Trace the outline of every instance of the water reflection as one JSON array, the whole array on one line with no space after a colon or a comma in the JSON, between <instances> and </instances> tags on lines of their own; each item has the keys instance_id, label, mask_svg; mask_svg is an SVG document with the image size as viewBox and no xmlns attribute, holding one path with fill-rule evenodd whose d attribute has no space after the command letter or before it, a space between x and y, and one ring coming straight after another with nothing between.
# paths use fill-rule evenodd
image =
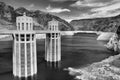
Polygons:
<instances>
[{"instance_id":1,"label":"water reflection","mask_svg":"<svg viewBox=\"0 0 120 80\"><path fill-rule=\"evenodd\" d=\"M58 69L62 68L61 67L61 61L57 62L46 62L46 64L47 68Z\"/></svg>"},{"instance_id":2,"label":"water reflection","mask_svg":"<svg viewBox=\"0 0 120 80\"><path fill-rule=\"evenodd\" d=\"M28 78L23 77L19 78L20 77L14 77L14 79L12 80L37 80L37 73L36 75L27 77Z\"/></svg>"}]
</instances>

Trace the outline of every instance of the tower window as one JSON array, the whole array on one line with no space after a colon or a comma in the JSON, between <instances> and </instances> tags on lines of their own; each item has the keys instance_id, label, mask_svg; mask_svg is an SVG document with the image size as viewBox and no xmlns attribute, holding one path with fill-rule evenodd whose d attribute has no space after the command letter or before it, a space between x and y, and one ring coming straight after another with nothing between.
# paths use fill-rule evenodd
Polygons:
<instances>
[{"instance_id":1,"label":"tower window","mask_svg":"<svg viewBox=\"0 0 120 80\"><path fill-rule=\"evenodd\" d=\"M30 41L30 34L27 34L26 37L26 41Z\"/></svg>"},{"instance_id":2,"label":"tower window","mask_svg":"<svg viewBox=\"0 0 120 80\"><path fill-rule=\"evenodd\" d=\"M25 36L26 35L22 34L19 36L21 37L21 41L25 41L25 38L24 40Z\"/></svg>"},{"instance_id":3,"label":"tower window","mask_svg":"<svg viewBox=\"0 0 120 80\"><path fill-rule=\"evenodd\" d=\"M49 37L51 37L51 35L49 34L45 34Z\"/></svg>"},{"instance_id":4,"label":"tower window","mask_svg":"<svg viewBox=\"0 0 120 80\"><path fill-rule=\"evenodd\" d=\"M54 38L55 37L55 33L52 33L52 37Z\"/></svg>"},{"instance_id":5,"label":"tower window","mask_svg":"<svg viewBox=\"0 0 120 80\"><path fill-rule=\"evenodd\" d=\"M24 23L22 23L22 30L24 30Z\"/></svg>"},{"instance_id":6,"label":"tower window","mask_svg":"<svg viewBox=\"0 0 120 80\"><path fill-rule=\"evenodd\" d=\"M32 34L32 40L34 40L34 34Z\"/></svg>"},{"instance_id":7,"label":"tower window","mask_svg":"<svg viewBox=\"0 0 120 80\"><path fill-rule=\"evenodd\" d=\"M55 28L55 24L54 27L54 32L56 29Z\"/></svg>"},{"instance_id":8,"label":"tower window","mask_svg":"<svg viewBox=\"0 0 120 80\"><path fill-rule=\"evenodd\" d=\"M55 30L57 30L57 26L55 26Z\"/></svg>"},{"instance_id":9,"label":"tower window","mask_svg":"<svg viewBox=\"0 0 120 80\"><path fill-rule=\"evenodd\" d=\"M51 24L50 26L50 31L51 29Z\"/></svg>"},{"instance_id":10,"label":"tower window","mask_svg":"<svg viewBox=\"0 0 120 80\"><path fill-rule=\"evenodd\" d=\"M20 30L20 23L18 23L18 30Z\"/></svg>"},{"instance_id":11,"label":"tower window","mask_svg":"<svg viewBox=\"0 0 120 80\"><path fill-rule=\"evenodd\" d=\"M19 38L17 37L19 37L17 33L16 35L16 39L18 42Z\"/></svg>"},{"instance_id":12,"label":"tower window","mask_svg":"<svg viewBox=\"0 0 120 80\"><path fill-rule=\"evenodd\" d=\"M32 30L32 23L30 23L30 30Z\"/></svg>"},{"instance_id":13,"label":"tower window","mask_svg":"<svg viewBox=\"0 0 120 80\"><path fill-rule=\"evenodd\" d=\"M31 29L31 22L30 24L30 31Z\"/></svg>"},{"instance_id":14,"label":"tower window","mask_svg":"<svg viewBox=\"0 0 120 80\"><path fill-rule=\"evenodd\" d=\"M56 33L56 37L60 36L58 35L60 34Z\"/></svg>"},{"instance_id":15,"label":"tower window","mask_svg":"<svg viewBox=\"0 0 120 80\"><path fill-rule=\"evenodd\" d=\"M53 24L52 29L54 32L54 26Z\"/></svg>"},{"instance_id":16,"label":"tower window","mask_svg":"<svg viewBox=\"0 0 120 80\"><path fill-rule=\"evenodd\" d=\"M26 30L28 30L28 23L26 23Z\"/></svg>"}]
</instances>

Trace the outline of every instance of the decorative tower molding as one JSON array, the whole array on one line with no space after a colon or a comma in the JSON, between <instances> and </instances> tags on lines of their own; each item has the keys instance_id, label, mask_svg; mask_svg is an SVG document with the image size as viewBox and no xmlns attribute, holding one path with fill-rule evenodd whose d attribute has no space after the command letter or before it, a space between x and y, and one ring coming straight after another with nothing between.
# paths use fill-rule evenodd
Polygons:
<instances>
[{"instance_id":1,"label":"decorative tower molding","mask_svg":"<svg viewBox=\"0 0 120 80\"><path fill-rule=\"evenodd\" d=\"M51 20L53 21L49 21L48 24L48 29L49 31L53 31L55 32L46 34L45 49L45 60L48 62L57 62L61 61L61 35L59 29L58 25L59 27L59 22L57 20L53 19Z\"/></svg>"},{"instance_id":2,"label":"decorative tower molding","mask_svg":"<svg viewBox=\"0 0 120 80\"><path fill-rule=\"evenodd\" d=\"M36 36L34 31L33 30L33 19L30 17L26 16L26 13L23 14L25 15L17 17L16 20L17 31L13 34L14 36L14 46L13 50L14 48L13 53L13 75L16 77L23 78L21 77L25 78L36 75L37 73L37 62L36 47Z\"/></svg>"}]
</instances>

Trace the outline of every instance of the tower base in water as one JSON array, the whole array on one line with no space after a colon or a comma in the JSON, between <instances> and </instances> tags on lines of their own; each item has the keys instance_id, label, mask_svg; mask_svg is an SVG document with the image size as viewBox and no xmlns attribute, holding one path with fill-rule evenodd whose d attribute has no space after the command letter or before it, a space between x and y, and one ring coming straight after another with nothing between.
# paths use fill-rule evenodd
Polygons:
<instances>
[{"instance_id":1,"label":"tower base in water","mask_svg":"<svg viewBox=\"0 0 120 80\"><path fill-rule=\"evenodd\" d=\"M46 66L49 68L56 69L60 69L61 67L61 61L57 62L46 62Z\"/></svg>"},{"instance_id":2,"label":"tower base in water","mask_svg":"<svg viewBox=\"0 0 120 80\"><path fill-rule=\"evenodd\" d=\"M37 80L37 73L36 75L26 77L22 77L21 78L19 77L15 77L15 75L13 80Z\"/></svg>"},{"instance_id":3,"label":"tower base in water","mask_svg":"<svg viewBox=\"0 0 120 80\"><path fill-rule=\"evenodd\" d=\"M52 33L46 34L46 39L45 48L46 46L45 51L45 60L48 62L57 62L61 61L61 36L59 32L57 33Z\"/></svg>"},{"instance_id":4,"label":"tower base in water","mask_svg":"<svg viewBox=\"0 0 120 80\"><path fill-rule=\"evenodd\" d=\"M23 32L15 33L14 36L14 46L13 50L14 48L13 52L14 50L13 55L13 75L16 77L22 78L23 77L27 78L28 76L32 76L36 74L37 74L37 62L36 47L36 42L35 33L30 31L31 32Z\"/></svg>"}]
</instances>

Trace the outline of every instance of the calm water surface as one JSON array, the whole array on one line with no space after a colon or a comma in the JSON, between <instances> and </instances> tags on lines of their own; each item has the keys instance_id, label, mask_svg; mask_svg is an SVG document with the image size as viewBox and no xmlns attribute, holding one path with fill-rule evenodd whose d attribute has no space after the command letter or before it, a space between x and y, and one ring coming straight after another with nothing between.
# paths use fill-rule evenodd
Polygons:
<instances>
[{"instance_id":1,"label":"calm water surface","mask_svg":"<svg viewBox=\"0 0 120 80\"><path fill-rule=\"evenodd\" d=\"M45 47L44 40L38 40L37 43L37 57L38 69L37 80L74 80L74 78L68 74L68 72L63 70L64 68L71 67L83 67L94 62L97 62L102 60L114 54L113 52L107 50L104 46L104 43L106 42L100 41L96 41L97 35L95 34L76 34L78 35L70 36L63 36L62 39L62 61L58 63L54 64L48 63L44 60ZM0 80L13 80L12 69L12 41L2 42L1 40L0 45Z\"/></svg>"}]
</instances>

